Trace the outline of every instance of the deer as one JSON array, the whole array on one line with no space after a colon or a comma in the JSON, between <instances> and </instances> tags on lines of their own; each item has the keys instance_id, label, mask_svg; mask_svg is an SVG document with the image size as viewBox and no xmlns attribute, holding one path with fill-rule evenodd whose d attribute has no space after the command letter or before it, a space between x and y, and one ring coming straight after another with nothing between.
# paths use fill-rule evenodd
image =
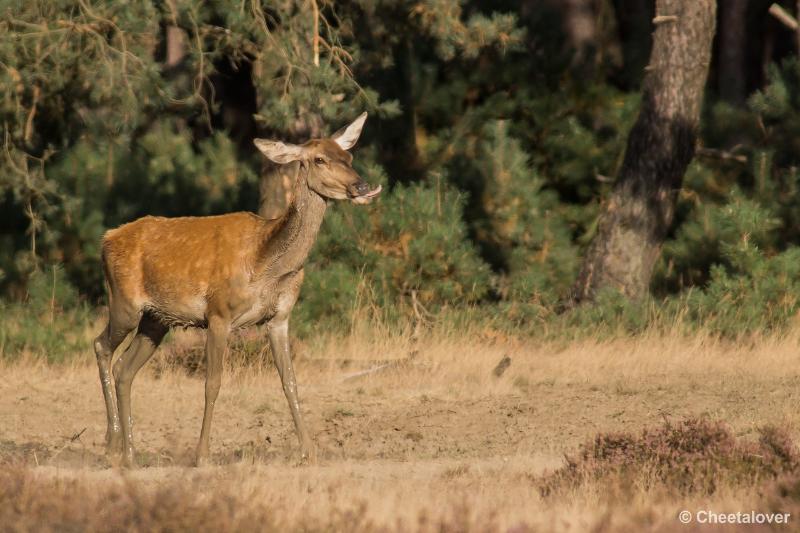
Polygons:
<instances>
[{"instance_id":1,"label":"deer","mask_svg":"<svg viewBox=\"0 0 800 533\"><path fill-rule=\"evenodd\" d=\"M195 454L196 466L208 464L212 419L221 384L222 369L229 335L237 329L266 324L270 348L300 443L302 462L315 461L315 448L301 414L288 334L289 319L304 279L304 264L316 239L328 204L335 200L348 200L356 204L368 204L381 193L381 186L372 187L353 169L350 149L356 144L368 114L364 112L354 121L331 136L299 144L254 138L256 149L277 166L287 186L288 209L273 221L246 211L215 216L173 218L146 216L106 232L102 241L102 259L108 303L108 323L93 343L107 415L106 453L120 458L124 467L135 467L131 407L131 386L138 371L150 359L171 327L206 329L205 354L206 359L205 404L200 435ZM115 351L134 330L132 341L111 366Z\"/></svg>"}]
</instances>

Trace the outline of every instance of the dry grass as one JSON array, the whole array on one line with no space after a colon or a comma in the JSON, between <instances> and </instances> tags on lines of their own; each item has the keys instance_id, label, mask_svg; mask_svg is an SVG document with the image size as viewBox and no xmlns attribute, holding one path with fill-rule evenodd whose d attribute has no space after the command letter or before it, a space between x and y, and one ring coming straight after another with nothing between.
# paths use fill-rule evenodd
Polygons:
<instances>
[{"instance_id":1,"label":"dry grass","mask_svg":"<svg viewBox=\"0 0 800 533\"><path fill-rule=\"evenodd\" d=\"M663 457L637 441L646 427L653 436L666 421L678 428L688 418L725 422L710 456L695 449L705 461L726 446L741 458L761 454L759 428L769 425L784 428L786 440L798 441L800 364L799 335L764 338L740 346L703 335L688 337L653 334L595 342L546 343L512 338L490 331L435 332L419 341L419 355L410 363L352 379L345 378L380 361L405 358L414 348L408 336L366 330L343 339L322 339L296 347L302 405L320 448L319 465L297 466L297 442L274 369L242 360L242 349L231 355L216 413L211 446L217 466L198 470L187 467L199 431L203 392L202 378L184 371L182 362L198 340L192 333L176 335L134 383L135 436L143 468L129 473L110 468L102 453L104 410L92 357L88 354L69 365L51 367L24 360L0 368L0 444L0 522L18 530L251 530L449 530L624 531L636 529L667 531L688 529L676 520L678 510L765 511L798 509L800 486L791 467L765 460L748 463L757 473L742 480L705 470L715 490L682 490L669 480L653 484L652 465L586 477L544 497L540 490L565 463L564 454L576 459L600 434L627 435L639 444L639 457ZM506 354L512 362L499 379L492 371ZM238 346L258 346L254 332ZM662 470L667 474L683 467L679 460ZM625 476L626 491L609 490Z\"/></svg>"}]
</instances>

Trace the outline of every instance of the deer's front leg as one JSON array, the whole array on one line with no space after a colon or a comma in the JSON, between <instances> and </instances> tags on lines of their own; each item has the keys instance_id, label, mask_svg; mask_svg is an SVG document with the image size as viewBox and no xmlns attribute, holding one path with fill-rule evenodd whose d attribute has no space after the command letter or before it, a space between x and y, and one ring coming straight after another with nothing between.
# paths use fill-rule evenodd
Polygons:
<instances>
[{"instance_id":1,"label":"deer's front leg","mask_svg":"<svg viewBox=\"0 0 800 533\"><path fill-rule=\"evenodd\" d=\"M312 462L316 460L315 448L302 418L299 405L296 380L290 352L288 336L288 319L269 323L269 337L274 361L282 382L283 389L289 406L301 447L302 460Z\"/></svg>"},{"instance_id":2,"label":"deer's front leg","mask_svg":"<svg viewBox=\"0 0 800 533\"><path fill-rule=\"evenodd\" d=\"M139 324L137 334L125 352L116 362L113 370L115 378L116 393L122 432L123 447L122 451L123 466L134 467L134 455L131 407L131 388L133 380L140 369L151 357L163 339L167 331L167 327L145 314Z\"/></svg>"},{"instance_id":3,"label":"deer's front leg","mask_svg":"<svg viewBox=\"0 0 800 533\"><path fill-rule=\"evenodd\" d=\"M228 321L218 318L209 318L206 347L207 371L205 389L205 407L201 433L196 452L196 465L201 466L207 463L209 453L210 431L214 407L220 389L223 361L226 349L230 326Z\"/></svg>"}]
</instances>

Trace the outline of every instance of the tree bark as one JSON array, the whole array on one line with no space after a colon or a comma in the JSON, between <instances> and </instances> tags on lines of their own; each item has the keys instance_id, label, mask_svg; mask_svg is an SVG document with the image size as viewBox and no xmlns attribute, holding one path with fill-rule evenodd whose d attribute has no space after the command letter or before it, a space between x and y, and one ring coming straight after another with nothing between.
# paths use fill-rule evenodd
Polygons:
<instances>
[{"instance_id":1,"label":"tree bark","mask_svg":"<svg viewBox=\"0 0 800 533\"><path fill-rule=\"evenodd\" d=\"M654 43L643 86L643 96L639 116L629 135L626 152L617 182L600 215L597 233L587 252L572 294L573 303L592 300L600 288L611 287L634 299L644 296L648 291L653 268L674 215L675 205L685 170L693 157L702 99L707 78L716 18L716 0L657 0Z\"/></svg>"},{"instance_id":2,"label":"tree bark","mask_svg":"<svg viewBox=\"0 0 800 533\"><path fill-rule=\"evenodd\" d=\"M169 68L174 68L182 61L186 53L186 39L185 32L179 27L175 25L169 25L166 29L166 56L165 65Z\"/></svg>"},{"instance_id":3,"label":"tree bark","mask_svg":"<svg viewBox=\"0 0 800 533\"><path fill-rule=\"evenodd\" d=\"M186 54L186 34L178 25L178 11L174 0L167 0L166 4L170 14L171 22L166 28L166 53L165 64L167 68L174 68L182 61Z\"/></svg>"}]
</instances>

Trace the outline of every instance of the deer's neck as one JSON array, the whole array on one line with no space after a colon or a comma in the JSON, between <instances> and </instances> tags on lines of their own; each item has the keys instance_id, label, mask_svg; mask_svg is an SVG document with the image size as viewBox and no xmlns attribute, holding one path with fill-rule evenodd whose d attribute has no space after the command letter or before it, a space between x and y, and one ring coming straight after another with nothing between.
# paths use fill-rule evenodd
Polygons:
<instances>
[{"instance_id":1,"label":"deer's neck","mask_svg":"<svg viewBox=\"0 0 800 533\"><path fill-rule=\"evenodd\" d=\"M288 273L299 270L305 262L317 237L325 212L327 204L326 200L309 188L303 176L297 180L291 203L278 230L270 236L265 244L262 259L262 274L268 277L279 278Z\"/></svg>"}]
</instances>

